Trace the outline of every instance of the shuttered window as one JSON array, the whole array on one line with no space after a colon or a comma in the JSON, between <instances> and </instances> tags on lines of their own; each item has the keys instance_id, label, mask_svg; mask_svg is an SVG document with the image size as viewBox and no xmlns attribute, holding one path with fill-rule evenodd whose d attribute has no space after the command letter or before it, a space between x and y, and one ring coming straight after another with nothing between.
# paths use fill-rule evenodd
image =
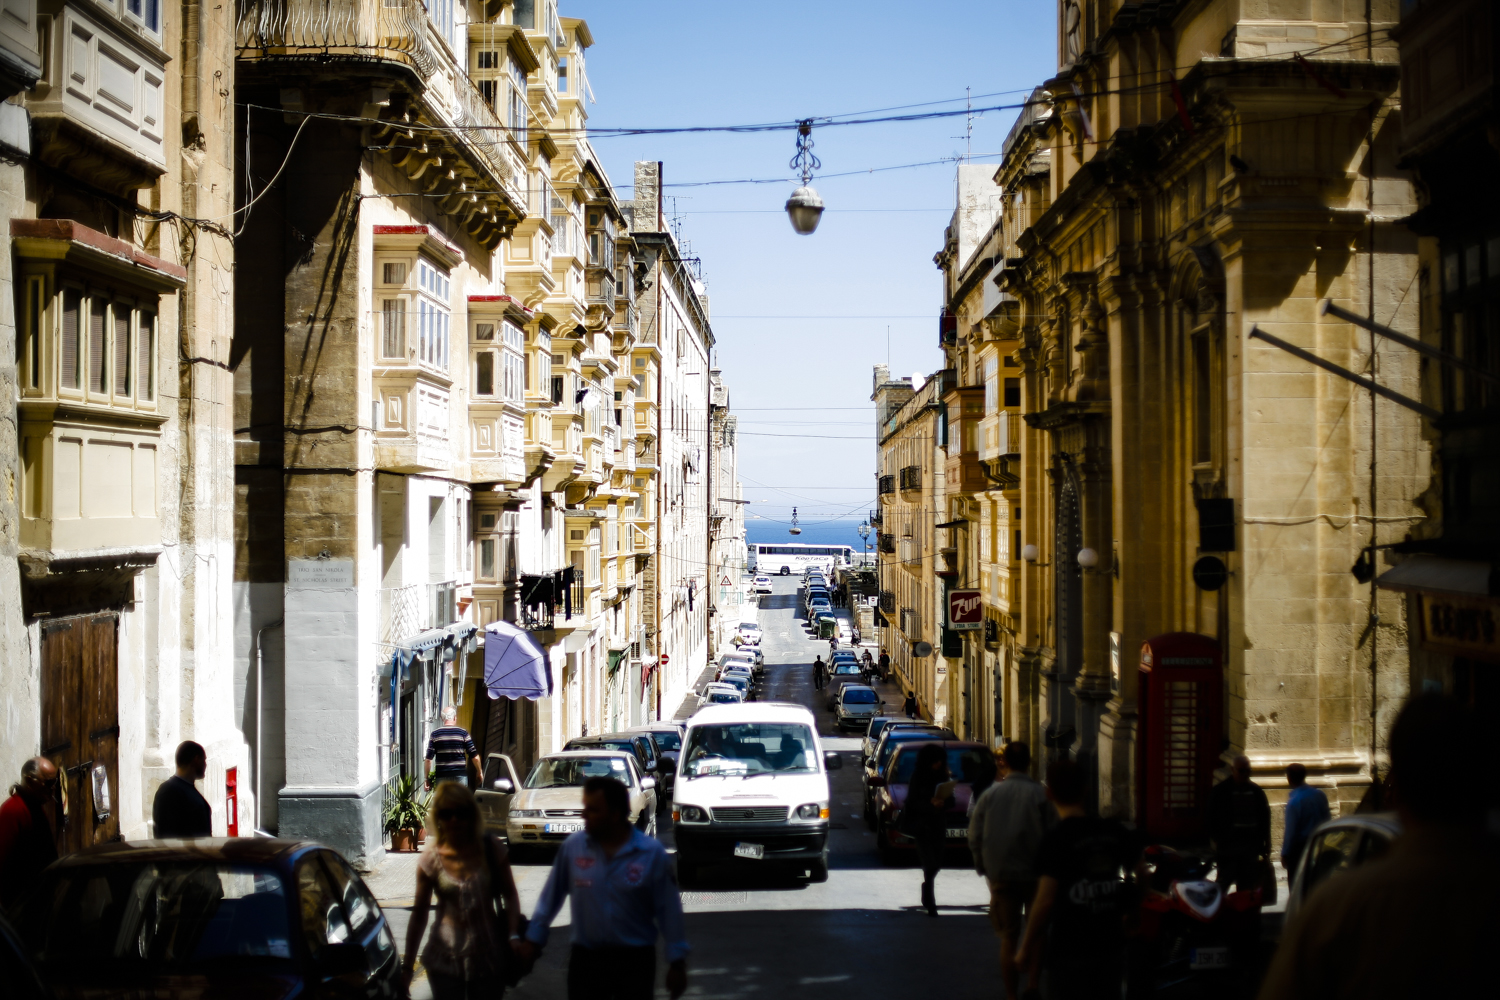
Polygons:
<instances>
[{"instance_id":1,"label":"shuttered window","mask_svg":"<svg viewBox=\"0 0 1500 1000\"><path fill-rule=\"evenodd\" d=\"M80 293L71 289L63 291L63 303L61 327L60 374L61 385L66 388L76 389L81 388L80 379L80 348L82 297Z\"/></svg>"},{"instance_id":2,"label":"shuttered window","mask_svg":"<svg viewBox=\"0 0 1500 1000\"><path fill-rule=\"evenodd\" d=\"M153 401L155 392L154 363L156 344L156 314L148 312L141 312L138 319L137 332L137 350L138 362L136 372L136 387L138 400Z\"/></svg>"},{"instance_id":3,"label":"shuttered window","mask_svg":"<svg viewBox=\"0 0 1500 1000\"><path fill-rule=\"evenodd\" d=\"M108 304L103 298L92 298L90 305L90 312L87 365L89 383L88 388L91 393L105 394L108 390L108 356L106 351Z\"/></svg>"},{"instance_id":4,"label":"shuttered window","mask_svg":"<svg viewBox=\"0 0 1500 1000\"><path fill-rule=\"evenodd\" d=\"M130 370L131 366L131 332L130 328L131 312L129 306L115 305L114 312L114 391L116 396L129 397L131 390Z\"/></svg>"}]
</instances>

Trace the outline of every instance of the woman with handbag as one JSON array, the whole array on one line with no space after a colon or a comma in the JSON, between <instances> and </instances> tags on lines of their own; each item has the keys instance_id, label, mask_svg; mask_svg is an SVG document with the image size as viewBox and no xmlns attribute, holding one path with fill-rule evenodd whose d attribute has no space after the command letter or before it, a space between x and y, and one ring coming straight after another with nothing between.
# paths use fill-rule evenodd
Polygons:
<instances>
[{"instance_id":1,"label":"woman with handbag","mask_svg":"<svg viewBox=\"0 0 1500 1000\"><path fill-rule=\"evenodd\" d=\"M513 954L520 939L521 907L504 843L487 833L474 794L463 784L447 782L438 784L430 806L427 847L418 860L415 898L403 960L404 979L409 988L418 948L427 925L429 910L436 896L436 923L422 957L435 1000L499 1000L519 959Z\"/></svg>"},{"instance_id":2,"label":"woman with handbag","mask_svg":"<svg viewBox=\"0 0 1500 1000\"><path fill-rule=\"evenodd\" d=\"M952 789L942 787L950 778L946 752L940 744L925 744L919 749L899 823L901 831L914 839L923 876L921 900L930 918L938 916L935 898L935 878L941 866L946 837L946 824L943 810Z\"/></svg>"}]
</instances>

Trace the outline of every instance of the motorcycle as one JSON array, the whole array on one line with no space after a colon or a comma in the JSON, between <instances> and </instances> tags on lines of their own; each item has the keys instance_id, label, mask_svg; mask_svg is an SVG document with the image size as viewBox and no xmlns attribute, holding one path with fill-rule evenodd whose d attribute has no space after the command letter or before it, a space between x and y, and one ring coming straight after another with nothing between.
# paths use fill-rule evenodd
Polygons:
<instances>
[{"instance_id":1,"label":"motorcycle","mask_svg":"<svg viewBox=\"0 0 1500 1000\"><path fill-rule=\"evenodd\" d=\"M1257 984L1262 890L1228 892L1209 876L1217 867L1211 857L1179 851L1163 845L1153 845L1145 850L1147 878L1131 949L1129 994L1131 998L1252 998Z\"/></svg>"}]
</instances>

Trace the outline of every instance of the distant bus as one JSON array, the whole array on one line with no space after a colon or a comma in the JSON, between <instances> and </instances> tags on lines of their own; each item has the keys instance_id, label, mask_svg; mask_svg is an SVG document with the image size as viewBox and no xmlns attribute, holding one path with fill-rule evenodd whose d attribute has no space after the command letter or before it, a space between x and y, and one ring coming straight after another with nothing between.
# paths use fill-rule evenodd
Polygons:
<instances>
[{"instance_id":1,"label":"distant bus","mask_svg":"<svg viewBox=\"0 0 1500 1000\"><path fill-rule=\"evenodd\" d=\"M804 544L757 544L750 545L755 572L768 575L773 574L787 575L793 573L801 573L811 565L827 571L837 568L847 569L851 566L853 550L851 546L835 546Z\"/></svg>"}]
</instances>

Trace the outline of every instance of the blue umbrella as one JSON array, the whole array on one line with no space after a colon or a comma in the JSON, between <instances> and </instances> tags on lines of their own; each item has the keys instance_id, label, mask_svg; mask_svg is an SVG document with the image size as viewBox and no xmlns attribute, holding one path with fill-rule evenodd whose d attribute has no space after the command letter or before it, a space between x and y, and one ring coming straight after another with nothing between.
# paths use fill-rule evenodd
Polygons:
<instances>
[{"instance_id":1,"label":"blue umbrella","mask_svg":"<svg viewBox=\"0 0 1500 1000\"><path fill-rule=\"evenodd\" d=\"M484 681L491 699L525 699L534 700L552 695L553 685L547 658L530 633L509 622L497 621L485 627L485 664Z\"/></svg>"}]
</instances>

